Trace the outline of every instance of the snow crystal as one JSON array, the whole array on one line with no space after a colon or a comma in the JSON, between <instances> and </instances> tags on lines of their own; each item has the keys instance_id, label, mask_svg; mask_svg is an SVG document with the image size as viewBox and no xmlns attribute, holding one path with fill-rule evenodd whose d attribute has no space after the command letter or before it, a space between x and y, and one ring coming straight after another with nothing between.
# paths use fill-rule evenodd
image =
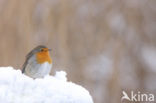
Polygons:
<instances>
[{"instance_id":1,"label":"snow crystal","mask_svg":"<svg viewBox=\"0 0 156 103\"><path fill-rule=\"evenodd\" d=\"M64 71L58 72L57 72L55 76L50 76L48 75L43 78L35 79L33 79L21 73L21 70L16 70L11 67L0 67L0 103L93 103L93 102L92 98L87 90L81 86L78 85L67 81L66 74Z\"/></svg>"}]
</instances>

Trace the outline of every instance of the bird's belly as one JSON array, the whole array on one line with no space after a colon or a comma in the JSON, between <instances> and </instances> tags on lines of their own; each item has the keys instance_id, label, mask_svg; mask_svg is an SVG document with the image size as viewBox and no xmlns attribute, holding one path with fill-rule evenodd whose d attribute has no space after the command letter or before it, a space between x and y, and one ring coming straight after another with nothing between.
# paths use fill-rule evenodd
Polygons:
<instances>
[{"instance_id":1,"label":"bird's belly","mask_svg":"<svg viewBox=\"0 0 156 103\"><path fill-rule=\"evenodd\" d=\"M29 64L26 69L27 71L26 70L26 75L27 75L33 78L40 78L44 77L44 76L49 74L51 70L52 66L52 64L50 64L47 62L46 62L42 64L34 64L36 65L31 64L31 67Z\"/></svg>"}]
</instances>

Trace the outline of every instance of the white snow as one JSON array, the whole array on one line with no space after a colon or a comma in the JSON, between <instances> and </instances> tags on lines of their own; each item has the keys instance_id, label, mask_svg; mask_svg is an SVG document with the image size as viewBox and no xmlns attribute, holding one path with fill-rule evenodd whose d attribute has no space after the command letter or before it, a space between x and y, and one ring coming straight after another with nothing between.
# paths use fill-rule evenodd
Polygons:
<instances>
[{"instance_id":1,"label":"white snow","mask_svg":"<svg viewBox=\"0 0 156 103\"><path fill-rule=\"evenodd\" d=\"M93 102L92 98L87 90L81 86L67 81L66 74L64 71L57 72L55 76L50 76L48 75L43 78L39 79L33 79L21 73L21 70L16 70L11 67L0 67L0 103L93 103Z\"/></svg>"}]
</instances>

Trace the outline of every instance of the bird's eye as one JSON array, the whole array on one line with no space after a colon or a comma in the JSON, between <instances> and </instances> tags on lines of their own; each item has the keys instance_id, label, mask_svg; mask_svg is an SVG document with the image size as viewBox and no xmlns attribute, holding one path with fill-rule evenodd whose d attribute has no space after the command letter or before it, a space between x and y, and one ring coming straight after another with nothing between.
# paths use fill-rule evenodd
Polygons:
<instances>
[{"instance_id":1,"label":"bird's eye","mask_svg":"<svg viewBox=\"0 0 156 103\"><path fill-rule=\"evenodd\" d=\"M43 50L45 49L41 49L41 52L45 51Z\"/></svg>"}]
</instances>

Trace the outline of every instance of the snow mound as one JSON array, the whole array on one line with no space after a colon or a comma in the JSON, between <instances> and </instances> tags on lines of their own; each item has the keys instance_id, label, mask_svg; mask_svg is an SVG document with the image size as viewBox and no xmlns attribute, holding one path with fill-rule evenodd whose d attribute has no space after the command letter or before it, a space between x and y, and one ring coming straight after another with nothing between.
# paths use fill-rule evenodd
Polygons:
<instances>
[{"instance_id":1,"label":"snow mound","mask_svg":"<svg viewBox=\"0 0 156 103\"><path fill-rule=\"evenodd\" d=\"M44 78L40 79L34 79L30 78L25 75L21 73L21 70L16 70L11 67L0 67L0 103L93 103L92 97L90 95L88 91L84 88L76 84L67 81L66 74L64 71L58 72L57 72L55 76L49 76L49 75Z\"/></svg>"}]
</instances>

